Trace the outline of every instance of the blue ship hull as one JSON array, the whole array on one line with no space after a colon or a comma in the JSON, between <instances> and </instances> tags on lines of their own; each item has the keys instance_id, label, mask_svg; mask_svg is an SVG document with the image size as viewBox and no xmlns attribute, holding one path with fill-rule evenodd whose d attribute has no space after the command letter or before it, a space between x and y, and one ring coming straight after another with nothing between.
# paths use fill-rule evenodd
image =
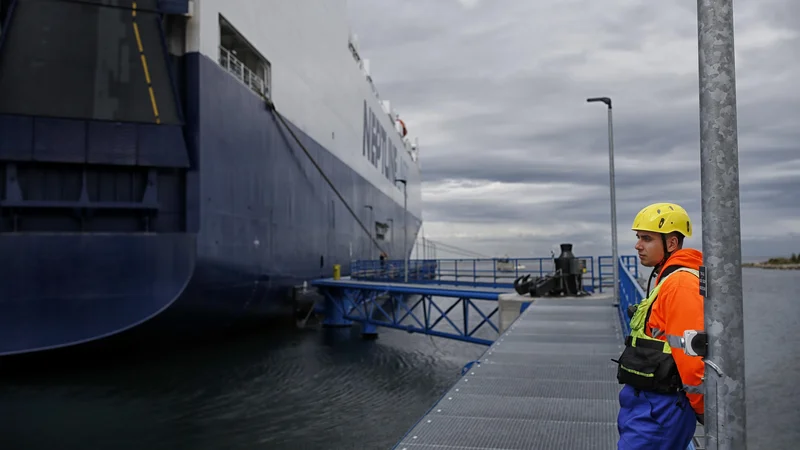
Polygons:
<instances>
[{"instance_id":1,"label":"blue ship hull","mask_svg":"<svg viewBox=\"0 0 800 450\"><path fill-rule=\"evenodd\" d=\"M165 76L174 88L174 121L169 121L170 107L166 100L159 128L131 121L52 115L48 117L16 110L11 97L0 101L0 256L0 356L52 349L90 342L144 326L178 339L216 327L236 327L239 322L292 314L291 287L332 272L334 264L340 264L346 276L350 261L376 255L370 239L261 99L209 58L196 52L174 60L174 72ZM294 132L356 212L372 205L376 217L386 217L398 224L393 243L384 245L393 258L401 258L403 208L295 126ZM8 60L0 60L0 96L20 91L8 71ZM421 221L408 214L408 242L414 242ZM10 36L0 54L7 59L14 35Z\"/></svg>"}]
</instances>

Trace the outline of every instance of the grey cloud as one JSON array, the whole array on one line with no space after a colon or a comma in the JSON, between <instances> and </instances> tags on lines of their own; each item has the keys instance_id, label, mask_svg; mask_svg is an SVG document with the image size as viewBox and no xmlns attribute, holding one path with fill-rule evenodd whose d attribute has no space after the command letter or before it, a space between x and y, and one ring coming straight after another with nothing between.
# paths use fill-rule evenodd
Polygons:
<instances>
[{"instance_id":1,"label":"grey cloud","mask_svg":"<svg viewBox=\"0 0 800 450\"><path fill-rule=\"evenodd\" d=\"M534 226L556 224L608 222L610 218L609 191L607 187L578 188L580 195L578 199L568 202L538 197L528 205L524 205L525 195L532 196L537 194L526 194L523 190L500 201L466 197L443 200L426 200L425 221L452 221L455 216L460 222L473 223L496 224L512 223L517 224L527 222ZM667 193L651 190L630 191L623 199L618 195L617 215L619 221L627 223L644 205L658 201L671 201L681 204L690 211L700 211L699 190L696 186L685 184Z\"/></svg>"},{"instance_id":2,"label":"grey cloud","mask_svg":"<svg viewBox=\"0 0 800 450\"><path fill-rule=\"evenodd\" d=\"M779 0L763 0L755 3L751 7L757 9L757 14L764 19L770 21L772 25L782 26L788 29L796 30L800 28L800 2Z\"/></svg>"},{"instance_id":3,"label":"grey cloud","mask_svg":"<svg viewBox=\"0 0 800 450\"><path fill-rule=\"evenodd\" d=\"M796 177L785 177L754 183L742 183L740 187L740 202L742 206L743 213L747 214L748 210L773 213L775 217L797 217L800 201L797 196L800 191L800 180Z\"/></svg>"},{"instance_id":4,"label":"grey cloud","mask_svg":"<svg viewBox=\"0 0 800 450\"><path fill-rule=\"evenodd\" d=\"M576 161L575 165L549 163L546 158L507 158L489 153L481 157L466 155L452 161L450 165L443 165L433 173L437 180L463 178L514 183L573 183L577 189L608 186L609 180L607 156L598 159L599 166L589 167ZM646 188L662 190L668 185L692 180L699 180L699 167L690 171L682 170L666 170L656 167L648 167L643 164L631 169L615 167L615 184L618 190Z\"/></svg>"},{"instance_id":5,"label":"grey cloud","mask_svg":"<svg viewBox=\"0 0 800 450\"><path fill-rule=\"evenodd\" d=\"M383 98L389 98L407 123L419 125L424 186L434 186L446 180L528 183L568 183L586 196L575 202L550 202L528 210L513 203L466 198L443 201L423 194L426 221L492 224L505 222L558 223L580 220L608 223L608 168L605 111L602 105L586 105L587 96L608 95L613 97L618 215L621 225L644 204L662 199L682 203L700 219L700 146L696 47L697 27L695 4L640 4L615 8L613 4L506 1L485 1L468 10L455 1L409 1L393 6L389 12L372 0L350 1L364 56L373 60L373 76ZM800 37L752 49L742 38L755 30L800 30L800 1L766 0L736 6L739 153L743 223L757 222L764 217L799 218L795 192L800 191L800 175L775 173L770 179L768 167L777 164L784 168L800 159L800 92L793 86L800 75ZM668 59L673 42L680 42L693 56L674 62L673 73L629 75L620 69L617 75L584 81L591 72L614 72L613 61L602 67L590 64L596 47L620 52L620 68L649 60L661 53ZM433 126L415 121L415 114L442 118ZM767 241L742 236L756 248ZM530 39L530 27L538 27L540 40ZM426 135L437 137L428 145ZM485 244L502 246L502 240Z\"/></svg>"},{"instance_id":6,"label":"grey cloud","mask_svg":"<svg viewBox=\"0 0 800 450\"><path fill-rule=\"evenodd\" d=\"M580 199L568 202L537 200L537 204L526 206L519 203L527 195L523 189L502 201L465 197L454 199L426 201L425 220L447 222L457 218L459 222L493 224L529 222L533 225L568 223L575 221L609 221L609 191L607 187L586 187L576 186L568 189L577 189L582 194ZM797 217L797 195L800 185L797 179L784 178L758 183L742 183L741 189L742 214L753 213L753 220L762 220L764 211L768 211L771 217ZM700 221L700 182L680 184L666 191L656 189L618 190L618 221L627 223L639 209L647 204L658 201L671 201L683 205L696 220Z\"/></svg>"},{"instance_id":7,"label":"grey cloud","mask_svg":"<svg viewBox=\"0 0 800 450\"><path fill-rule=\"evenodd\" d=\"M488 257L498 257L506 254L513 257L528 258L536 257L543 258L549 257L551 250L556 256L560 253L559 243L571 243L576 256L611 255L611 239L603 241L580 232L565 232L557 237L550 238L533 235L498 236L497 238L478 241L454 238L446 243L461 248L468 248L475 252ZM795 233L784 238L755 239L742 237L742 253L745 261L761 261L776 255L787 255L793 253L791 247L787 247L787 240L795 243L800 241L800 234ZM634 247L635 241L634 237L620 233L618 248L620 255L636 255ZM702 236L697 235L686 241L685 246L702 250ZM446 252L438 247L436 256L440 258L456 258L465 256ZM527 270L538 270L538 264L526 264ZM640 268L640 276L646 277L649 273L649 269ZM545 264L543 270L548 270Z\"/></svg>"},{"instance_id":8,"label":"grey cloud","mask_svg":"<svg viewBox=\"0 0 800 450\"><path fill-rule=\"evenodd\" d=\"M549 202L543 204L521 205L511 198L506 202L479 200L467 198L437 202L430 202L426 204L426 220L437 221L448 221L457 216L462 222L475 223L501 224L511 222L515 223L529 221L538 225L574 219L583 216L585 220L596 216L599 206L609 210L607 198L602 199L602 193L591 191L584 197L577 201L568 204ZM519 194L524 197L524 192Z\"/></svg>"}]
</instances>

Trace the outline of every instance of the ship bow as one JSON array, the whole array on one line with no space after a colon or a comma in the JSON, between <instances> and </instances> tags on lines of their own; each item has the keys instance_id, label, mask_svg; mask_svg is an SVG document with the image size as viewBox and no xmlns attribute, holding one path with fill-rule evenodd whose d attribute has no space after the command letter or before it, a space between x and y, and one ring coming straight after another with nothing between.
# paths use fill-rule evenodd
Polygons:
<instances>
[{"instance_id":1,"label":"ship bow","mask_svg":"<svg viewBox=\"0 0 800 450\"><path fill-rule=\"evenodd\" d=\"M10 234L0 236L0 273L4 279L0 286L0 356L67 346L90 341L118 333L142 323L155 316L172 304L185 288L194 270L195 252L195 236L190 234L119 235L115 234Z\"/></svg>"}]
</instances>

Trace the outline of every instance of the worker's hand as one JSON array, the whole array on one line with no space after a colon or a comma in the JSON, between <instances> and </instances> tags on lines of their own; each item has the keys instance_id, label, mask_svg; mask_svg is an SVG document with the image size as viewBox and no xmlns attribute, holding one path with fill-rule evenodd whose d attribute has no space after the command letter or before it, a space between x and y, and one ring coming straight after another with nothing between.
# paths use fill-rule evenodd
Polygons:
<instances>
[{"instance_id":1,"label":"worker's hand","mask_svg":"<svg viewBox=\"0 0 800 450\"><path fill-rule=\"evenodd\" d=\"M704 414L696 414L697 421L702 425L704 425Z\"/></svg>"}]
</instances>

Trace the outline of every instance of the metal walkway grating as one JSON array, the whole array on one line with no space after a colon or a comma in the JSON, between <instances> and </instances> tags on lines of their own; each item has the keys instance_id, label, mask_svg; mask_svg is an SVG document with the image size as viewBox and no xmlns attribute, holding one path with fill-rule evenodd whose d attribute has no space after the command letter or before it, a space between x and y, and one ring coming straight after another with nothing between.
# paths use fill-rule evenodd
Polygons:
<instances>
[{"instance_id":1,"label":"metal walkway grating","mask_svg":"<svg viewBox=\"0 0 800 450\"><path fill-rule=\"evenodd\" d=\"M603 449L616 448L618 399L619 385L616 380L616 365L609 359L618 357L622 349L622 335L617 312L609 296L600 294L578 299L550 298L537 299L483 355L480 366L476 365L460 379L398 445L397 449Z\"/></svg>"},{"instance_id":2,"label":"metal walkway grating","mask_svg":"<svg viewBox=\"0 0 800 450\"><path fill-rule=\"evenodd\" d=\"M537 299L486 352L480 359L481 363L467 372L411 430L395 448L402 450L443 449L549 449L617 449L617 421L619 385L616 379L616 364L610 360L620 355L623 340L618 313L609 295L598 294L578 299L549 298ZM697 436L702 436L703 428L699 426Z\"/></svg>"},{"instance_id":3,"label":"metal walkway grating","mask_svg":"<svg viewBox=\"0 0 800 450\"><path fill-rule=\"evenodd\" d=\"M400 450L443 449L549 449L608 449L617 447L618 434L616 420L619 407L618 394L621 387L616 380L616 364L609 359L618 357L624 346L618 313L609 295L598 294L578 299L549 298L537 299L482 356L480 366L474 365L411 430L395 448ZM702 436L702 426L697 433Z\"/></svg>"}]
</instances>

